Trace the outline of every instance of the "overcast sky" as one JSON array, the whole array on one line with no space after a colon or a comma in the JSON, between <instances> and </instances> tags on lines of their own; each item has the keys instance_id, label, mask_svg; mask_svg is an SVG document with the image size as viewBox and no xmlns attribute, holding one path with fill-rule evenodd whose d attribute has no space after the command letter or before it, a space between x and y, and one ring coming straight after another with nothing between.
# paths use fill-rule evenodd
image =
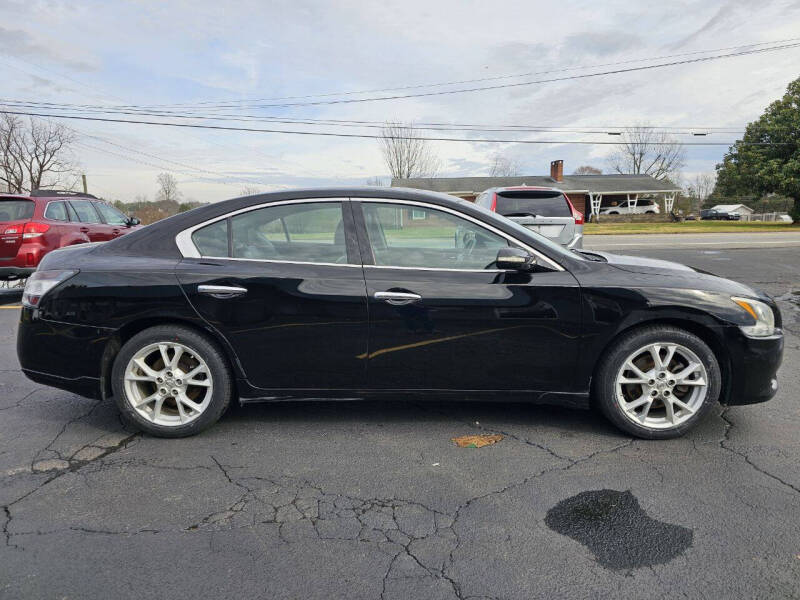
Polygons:
<instances>
[{"instance_id":1,"label":"overcast sky","mask_svg":"<svg viewBox=\"0 0 800 600\"><path fill-rule=\"evenodd\" d=\"M438 0L304 2L300 0L153 2L0 0L0 98L82 104L174 104L338 93L546 71L555 73L489 83L513 82L604 70L581 67L800 37L800 1L587 1L453 2ZM771 53L601 77L460 94L374 102L251 109L248 114L319 119L602 127L648 123L661 126L740 127L754 119L800 75L800 47ZM66 123L82 135L77 155L92 192L127 201L142 193L154 197L158 172L173 171L186 198L208 202L236 196L247 183L265 190L286 187L363 183L370 177L388 175L374 140L259 133L224 132L76 121ZM564 159L567 174L584 163L607 169L608 146L542 145L436 142L435 149L443 161L442 176L486 175L495 152L514 156L524 174L546 174L552 159ZM725 147L691 147L684 176L713 170ZM609 139L585 134L527 134L528 139ZM335 128L280 125L283 129L343 131ZM700 139L726 142L736 138L730 133Z\"/></svg>"}]
</instances>

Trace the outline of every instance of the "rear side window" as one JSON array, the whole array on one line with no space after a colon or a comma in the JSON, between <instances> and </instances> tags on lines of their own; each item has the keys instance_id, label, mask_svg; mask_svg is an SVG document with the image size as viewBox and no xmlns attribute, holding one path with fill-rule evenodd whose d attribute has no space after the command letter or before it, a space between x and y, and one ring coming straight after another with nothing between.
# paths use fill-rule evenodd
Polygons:
<instances>
[{"instance_id":1,"label":"rear side window","mask_svg":"<svg viewBox=\"0 0 800 600\"><path fill-rule=\"evenodd\" d=\"M35 207L34 202L28 200L10 199L0 199L0 222L12 221L29 219L33 216Z\"/></svg>"},{"instance_id":2,"label":"rear side window","mask_svg":"<svg viewBox=\"0 0 800 600\"><path fill-rule=\"evenodd\" d=\"M63 202L50 202L45 210L44 217L51 220L63 221L67 221L69 220L65 203Z\"/></svg>"},{"instance_id":3,"label":"rear side window","mask_svg":"<svg viewBox=\"0 0 800 600\"><path fill-rule=\"evenodd\" d=\"M197 230L192 234L192 241L202 256L215 257L225 257L229 256L228 240L228 220L221 220Z\"/></svg>"},{"instance_id":4,"label":"rear side window","mask_svg":"<svg viewBox=\"0 0 800 600\"><path fill-rule=\"evenodd\" d=\"M553 217L571 217L572 214L564 194L556 192L540 191L506 191L497 193L497 204L496 209L498 213L504 216L530 216Z\"/></svg>"},{"instance_id":5,"label":"rear side window","mask_svg":"<svg viewBox=\"0 0 800 600\"><path fill-rule=\"evenodd\" d=\"M99 223L100 221L99 217L91 202L84 200L72 200L70 203L78 217L79 221L85 223Z\"/></svg>"}]
</instances>

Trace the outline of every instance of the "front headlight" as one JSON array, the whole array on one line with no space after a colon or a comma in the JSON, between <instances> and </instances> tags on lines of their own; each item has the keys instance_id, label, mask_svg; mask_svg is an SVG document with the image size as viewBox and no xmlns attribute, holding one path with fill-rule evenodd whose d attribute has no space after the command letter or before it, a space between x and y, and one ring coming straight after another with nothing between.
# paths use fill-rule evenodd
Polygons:
<instances>
[{"instance_id":1,"label":"front headlight","mask_svg":"<svg viewBox=\"0 0 800 600\"><path fill-rule=\"evenodd\" d=\"M27 307L34 308L38 307L43 296L49 291L61 283L78 273L78 270L48 270L34 272L27 280L22 297L22 304Z\"/></svg>"},{"instance_id":2,"label":"front headlight","mask_svg":"<svg viewBox=\"0 0 800 600\"><path fill-rule=\"evenodd\" d=\"M765 337L773 335L775 331L775 327L774 314L770 306L760 301L752 299L739 297L731 297L731 300L748 313L755 321L753 325L741 326L740 329L747 335L751 337Z\"/></svg>"}]
</instances>

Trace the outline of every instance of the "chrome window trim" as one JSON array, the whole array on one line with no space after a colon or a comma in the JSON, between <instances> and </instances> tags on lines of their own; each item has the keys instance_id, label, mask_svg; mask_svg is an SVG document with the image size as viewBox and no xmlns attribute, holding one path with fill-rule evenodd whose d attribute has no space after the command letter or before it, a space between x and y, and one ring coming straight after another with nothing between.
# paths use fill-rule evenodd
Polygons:
<instances>
[{"instance_id":1,"label":"chrome window trim","mask_svg":"<svg viewBox=\"0 0 800 600\"><path fill-rule=\"evenodd\" d=\"M57 222L62 223L70 223L69 210L68 212L67 206L64 200L53 200L46 203L45 209L43 213L43 218ZM52 204L56 203L61 203L64 207L65 212L67 216L66 220L62 220L47 216L47 212Z\"/></svg>"},{"instance_id":2,"label":"chrome window trim","mask_svg":"<svg viewBox=\"0 0 800 600\"><path fill-rule=\"evenodd\" d=\"M480 227L515 243L545 262L556 271L564 271L563 267L552 259L510 235L465 213L446 207L421 201L375 198L353 198L364 203L400 204L425 207L450 213L458 217L471 221ZM388 269L404 269L434 271L486 272L507 272L507 270L439 268L421 267L407 267L383 265L364 265L365 268L370 267Z\"/></svg>"},{"instance_id":3,"label":"chrome window trim","mask_svg":"<svg viewBox=\"0 0 800 600\"><path fill-rule=\"evenodd\" d=\"M175 237L175 242L180 252L184 258L198 258L203 259L226 260L290 264L357 267L361 268L361 264L343 263L335 263L292 261L272 259L260 259L240 258L224 256L211 256L203 255L198 251L191 238L192 234L197 230L217 222L245 213L264 208L283 205L330 202L338 202L343 204L348 201L348 197L336 197L334 198L307 198L264 203L243 208L208 220L179 232Z\"/></svg>"},{"instance_id":4,"label":"chrome window trim","mask_svg":"<svg viewBox=\"0 0 800 600\"><path fill-rule=\"evenodd\" d=\"M412 205L425 207L450 213L456 216L470 221L522 247L544 261L556 271L564 271L563 267L552 259L510 235L469 215L450 208L421 201L368 197L337 197L327 198L306 198L263 203L243 208L208 220L180 231L175 237L175 242L182 256L188 258L258 262L268 263L310 265L387 269L430 271L498 273L511 271L496 269L469 269L372 265L365 265L349 263L336 263L293 261L273 259L256 259L201 255L190 238L196 230L217 222L251 211L274 206L311 203L334 202L343 203L352 200L363 202Z\"/></svg>"}]
</instances>

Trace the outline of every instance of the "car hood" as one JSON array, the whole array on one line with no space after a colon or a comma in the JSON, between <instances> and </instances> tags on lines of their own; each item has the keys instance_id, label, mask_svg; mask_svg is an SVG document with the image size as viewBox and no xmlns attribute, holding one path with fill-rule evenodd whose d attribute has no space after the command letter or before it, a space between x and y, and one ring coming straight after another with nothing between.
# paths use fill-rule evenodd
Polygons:
<instances>
[{"instance_id":1,"label":"car hood","mask_svg":"<svg viewBox=\"0 0 800 600\"><path fill-rule=\"evenodd\" d=\"M621 269L631 272L641 272L650 273L654 270L660 270L664 269L669 270L700 272L696 269L679 263L663 260L625 255L621 255L597 251L590 251L588 253L600 256L609 264Z\"/></svg>"},{"instance_id":2,"label":"car hood","mask_svg":"<svg viewBox=\"0 0 800 600\"><path fill-rule=\"evenodd\" d=\"M635 256L621 255L591 250L586 253L602 257L606 262L593 262L592 267L596 274L603 270L608 280L633 287L664 288L675 288L765 299L772 302L765 293L738 282L715 275L706 271L670 261Z\"/></svg>"}]
</instances>

